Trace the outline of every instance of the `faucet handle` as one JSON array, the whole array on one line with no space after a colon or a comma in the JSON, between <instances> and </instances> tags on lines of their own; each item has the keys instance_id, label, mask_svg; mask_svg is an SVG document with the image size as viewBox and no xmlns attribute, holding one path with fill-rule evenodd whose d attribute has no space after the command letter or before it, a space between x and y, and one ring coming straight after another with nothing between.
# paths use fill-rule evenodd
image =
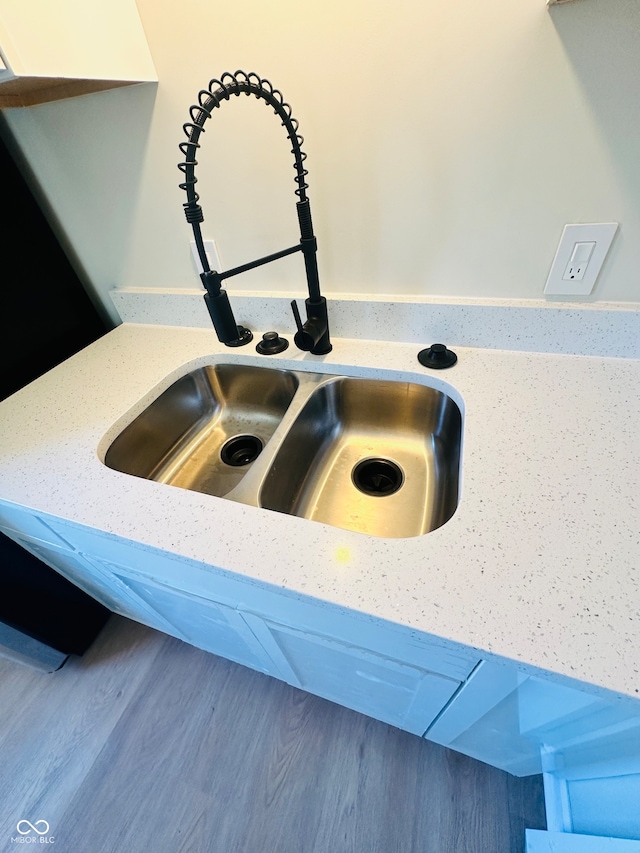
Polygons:
<instances>
[{"instance_id":1,"label":"faucet handle","mask_svg":"<svg viewBox=\"0 0 640 853\"><path fill-rule=\"evenodd\" d=\"M332 347L330 343L325 299L321 296L318 300L306 299L305 304L307 311L307 320L303 325L296 300L292 300L291 305L297 327L297 331L294 337L294 343L300 350L310 352L315 355L322 355L331 351Z\"/></svg>"},{"instance_id":2,"label":"faucet handle","mask_svg":"<svg viewBox=\"0 0 640 853\"><path fill-rule=\"evenodd\" d=\"M294 342L299 349L303 351L310 351L314 348L316 341L311 333L309 333L303 324L296 300L291 300L291 306L297 327L297 331L294 337Z\"/></svg>"},{"instance_id":3,"label":"faucet handle","mask_svg":"<svg viewBox=\"0 0 640 853\"><path fill-rule=\"evenodd\" d=\"M296 300L295 299L291 301L291 306L296 324L298 333L303 334L304 330Z\"/></svg>"}]
</instances>

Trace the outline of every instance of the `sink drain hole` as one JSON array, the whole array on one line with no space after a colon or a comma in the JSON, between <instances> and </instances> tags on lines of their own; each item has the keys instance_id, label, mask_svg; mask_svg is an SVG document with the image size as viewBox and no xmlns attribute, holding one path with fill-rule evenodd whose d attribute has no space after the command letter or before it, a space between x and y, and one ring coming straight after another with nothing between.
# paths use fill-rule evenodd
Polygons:
<instances>
[{"instance_id":1,"label":"sink drain hole","mask_svg":"<svg viewBox=\"0 0 640 853\"><path fill-rule=\"evenodd\" d=\"M262 450L263 446L262 441L258 437L250 435L238 435L228 440L223 446L220 453L222 461L229 466L239 467L247 465L255 460Z\"/></svg>"},{"instance_id":2,"label":"sink drain hole","mask_svg":"<svg viewBox=\"0 0 640 853\"><path fill-rule=\"evenodd\" d=\"M387 496L393 494L400 489L404 480L402 469L395 463L389 460L381 458L369 458L357 463L352 472L352 480L357 489L366 494L372 496Z\"/></svg>"}]
</instances>

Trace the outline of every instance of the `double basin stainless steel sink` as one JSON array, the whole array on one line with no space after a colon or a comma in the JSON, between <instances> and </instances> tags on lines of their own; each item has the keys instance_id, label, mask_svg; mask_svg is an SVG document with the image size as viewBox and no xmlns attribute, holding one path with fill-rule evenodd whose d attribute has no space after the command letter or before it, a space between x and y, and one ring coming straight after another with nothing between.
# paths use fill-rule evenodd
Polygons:
<instances>
[{"instance_id":1,"label":"double basin stainless steel sink","mask_svg":"<svg viewBox=\"0 0 640 853\"><path fill-rule=\"evenodd\" d=\"M445 393L414 382L383 380L223 363L195 369L171 385L121 432L106 452L105 465L120 472L375 536L401 538L422 535L443 525L454 513L458 505L462 419L458 405Z\"/></svg>"}]
</instances>

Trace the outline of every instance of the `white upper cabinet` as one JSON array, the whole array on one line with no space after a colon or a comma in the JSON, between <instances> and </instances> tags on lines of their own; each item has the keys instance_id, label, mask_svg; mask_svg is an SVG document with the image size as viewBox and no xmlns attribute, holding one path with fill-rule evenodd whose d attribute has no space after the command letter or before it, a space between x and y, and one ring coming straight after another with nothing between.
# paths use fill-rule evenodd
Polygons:
<instances>
[{"instance_id":1,"label":"white upper cabinet","mask_svg":"<svg viewBox=\"0 0 640 853\"><path fill-rule=\"evenodd\" d=\"M134 0L99 0L88 3L84 0L28 0L0 0L0 107L25 106L139 82L150 82L158 80Z\"/></svg>"}]
</instances>

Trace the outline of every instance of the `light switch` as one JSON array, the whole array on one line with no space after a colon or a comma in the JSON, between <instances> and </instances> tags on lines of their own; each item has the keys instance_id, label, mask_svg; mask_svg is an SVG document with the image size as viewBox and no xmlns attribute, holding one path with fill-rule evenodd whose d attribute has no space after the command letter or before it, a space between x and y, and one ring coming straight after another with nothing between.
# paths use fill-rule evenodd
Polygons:
<instances>
[{"instance_id":1,"label":"light switch","mask_svg":"<svg viewBox=\"0 0 640 853\"><path fill-rule=\"evenodd\" d=\"M593 288L618 227L618 223L596 223L592 224L571 224L565 226L561 238L544 290L544 294L553 295L578 296L591 294Z\"/></svg>"}]
</instances>

